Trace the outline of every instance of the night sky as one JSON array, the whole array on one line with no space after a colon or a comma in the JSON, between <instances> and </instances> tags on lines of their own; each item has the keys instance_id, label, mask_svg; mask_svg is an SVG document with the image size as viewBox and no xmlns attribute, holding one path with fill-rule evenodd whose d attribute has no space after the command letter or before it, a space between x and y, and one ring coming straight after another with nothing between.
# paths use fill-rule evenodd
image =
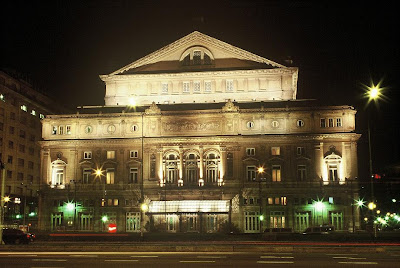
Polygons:
<instances>
[{"instance_id":1,"label":"night sky","mask_svg":"<svg viewBox=\"0 0 400 268\"><path fill-rule=\"evenodd\" d=\"M125 1L120 0L96 1L8 1L2 4L0 20L1 29L0 56L0 67L13 69L26 75L48 95L61 99L68 108L80 105L103 105L105 86L97 75L110 73L196 30L228 43L285 65L285 59L290 57L299 69L298 98L317 99L325 104L334 105L346 104L354 106L358 110L357 121L357 133L366 134L366 119L365 100L361 97L363 92L361 84L377 83L382 79L382 86L386 87L387 102L381 102L379 108L371 107L373 136L374 164L377 170L388 164L399 163L400 158L398 106L399 102L399 50L397 41L399 25L395 6L384 2L366 3L367 1L307 1ZM364 159L367 153L365 137L360 142L360 159ZM360 168L360 177L365 172Z\"/></svg>"}]
</instances>

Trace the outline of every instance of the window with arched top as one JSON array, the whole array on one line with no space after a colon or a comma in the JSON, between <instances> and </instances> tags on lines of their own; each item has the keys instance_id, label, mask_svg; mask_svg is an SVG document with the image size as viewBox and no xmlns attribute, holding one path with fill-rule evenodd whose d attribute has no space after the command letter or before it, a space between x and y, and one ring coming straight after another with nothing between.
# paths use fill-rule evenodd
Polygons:
<instances>
[{"instance_id":1,"label":"window with arched top","mask_svg":"<svg viewBox=\"0 0 400 268\"><path fill-rule=\"evenodd\" d=\"M197 184L198 180L199 172L198 158L196 154L192 153L188 154L185 160L185 174L186 182L190 184Z\"/></svg>"},{"instance_id":2,"label":"window with arched top","mask_svg":"<svg viewBox=\"0 0 400 268\"><path fill-rule=\"evenodd\" d=\"M219 157L217 154L213 153L209 153L206 158L205 160L206 174L206 182L212 183L216 183L218 181L219 167Z\"/></svg>"},{"instance_id":3,"label":"window with arched top","mask_svg":"<svg viewBox=\"0 0 400 268\"><path fill-rule=\"evenodd\" d=\"M182 53L180 60L182 66L187 66L192 65L196 66L201 65L210 65L212 64L214 59L213 55L210 50L204 47L200 46L195 46L189 48Z\"/></svg>"},{"instance_id":4,"label":"window with arched top","mask_svg":"<svg viewBox=\"0 0 400 268\"><path fill-rule=\"evenodd\" d=\"M51 163L52 170L51 175L51 183L50 181L51 186L60 186L65 184L66 166L67 165L63 160L57 159Z\"/></svg>"},{"instance_id":5,"label":"window with arched top","mask_svg":"<svg viewBox=\"0 0 400 268\"><path fill-rule=\"evenodd\" d=\"M334 182L343 180L343 178L341 178L341 168L342 158L334 152L330 152L332 153L328 155L324 158L324 161L326 165L326 171L327 175L325 179L325 181L330 182Z\"/></svg>"}]
</instances>

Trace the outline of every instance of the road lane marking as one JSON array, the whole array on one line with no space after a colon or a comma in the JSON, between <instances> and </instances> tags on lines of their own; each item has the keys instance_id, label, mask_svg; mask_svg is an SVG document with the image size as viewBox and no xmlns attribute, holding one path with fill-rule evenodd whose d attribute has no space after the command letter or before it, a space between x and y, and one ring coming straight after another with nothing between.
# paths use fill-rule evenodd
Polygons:
<instances>
[{"instance_id":1,"label":"road lane marking","mask_svg":"<svg viewBox=\"0 0 400 268\"><path fill-rule=\"evenodd\" d=\"M279 256L260 256L260 258L272 258L287 259L292 259L295 257L291 256L281 256L283 257Z\"/></svg>"},{"instance_id":2,"label":"road lane marking","mask_svg":"<svg viewBox=\"0 0 400 268\"><path fill-rule=\"evenodd\" d=\"M118 260L103 260L106 262L136 262L140 260L128 260L120 259Z\"/></svg>"},{"instance_id":3,"label":"road lane marking","mask_svg":"<svg viewBox=\"0 0 400 268\"><path fill-rule=\"evenodd\" d=\"M197 258L208 258L215 259L226 258L226 256L197 256Z\"/></svg>"},{"instance_id":4,"label":"road lane marking","mask_svg":"<svg viewBox=\"0 0 400 268\"><path fill-rule=\"evenodd\" d=\"M205 261L197 260L189 260L187 261L178 261L181 263L215 263L215 261L211 260L203 260Z\"/></svg>"},{"instance_id":5,"label":"road lane marking","mask_svg":"<svg viewBox=\"0 0 400 268\"><path fill-rule=\"evenodd\" d=\"M341 256L337 256L339 257L333 257L333 259L341 259L356 260L364 260L367 258L360 257L356 258L358 257L347 257L343 256L343 257Z\"/></svg>"},{"instance_id":6,"label":"road lane marking","mask_svg":"<svg viewBox=\"0 0 400 268\"><path fill-rule=\"evenodd\" d=\"M262 264L292 264L295 262L291 261L257 261L257 263Z\"/></svg>"},{"instance_id":7,"label":"road lane marking","mask_svg":"<svg viewBox=\"0 0 400 268\"><path fill-rule=\"evenodd\" d=\"M145 255L135 255L130 257L134 258L157 258L160 256Z\"/></svg>"},{"instance_id":8,"label":"road lane marking","mask_svg":"<svg viewBox=\"0 0 400 268\"><path fill-rule=\"evenodd\" d=\"M68 255L71 257L86 257L95 258L99 256L97 255L92 255L81 254L77 255Z\"/></svg>"},{"instance_id":9,"label":"road lane marking","mask_svg":"<svg viewBox=\"0 0 400 268\"><path fill-rule=\"evenodd\" d=\"M379 263L375 262L337 262L340 264L348 264L363 265L376 265Z\"/></svg>"},{"instance_id":10,"label":"road lane marking","mask_svg":"<svg viewBox=\"0 0 400 268\"><path fill-rule=\"evenodd\" d=\"M354 256L359 254L342 254L338 253L336 254L327 254L325 255L332 256Z\"/></svg>"},{"instance_id":11,"label":"road lane marking","mask_svg":"<svg viewBox=\"0 0 400 268\"><path fill-rule=\"evenodd\" d=\"M51 262L55 261L53 262L63 262L68 260L65 259L32 259L32 261L34 261L41 262L39 261L47 262L47 261Z\"/></svg>"}]
</instances>

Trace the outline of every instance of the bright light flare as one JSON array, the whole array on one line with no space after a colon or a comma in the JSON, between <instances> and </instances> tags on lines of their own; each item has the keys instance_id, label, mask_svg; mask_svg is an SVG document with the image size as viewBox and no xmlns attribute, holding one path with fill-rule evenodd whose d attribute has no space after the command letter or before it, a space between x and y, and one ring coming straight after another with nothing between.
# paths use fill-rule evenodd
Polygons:
<instances>
[{"instance_id":1,"label":"bright light flare","mask_svg":"<svg viewBox=\"0 0 400 268\"><path fill-rule=\"evenodd\" d=\"M69 211L73 211L75 207L74 203L70 202L66 203L66 209Z\"/></svg>"},{"instance_id":2,"label":"bright light flare","mask_svg":"<svg viewBox=\"0 0 400 268\"><path fill-rule=\"evenodd\" d=\"M362 199L358 199L360 200L355 200L355 206L356 204L359 208L364 207L365 207L365 203L367 202Z\"/></svg>"},{"instance_id":3,"label":"bright light flare","mask_svg":"<svg viewBox=\"0 0 400 268\"><path fill-rule=\"evenodd\" d=\"M100 177L104 175L103 172L104 174L104 170L100 169L102 168L96 168L98 169L94 169L94 174L96 177Z\"/></svg>"},{"instance_id":4,"label":"bright light flare","mask_svg":"<svg viewBox=\"0 0 400 268\"><path fill-rule=\"evenodd\" d=\"M3 198L4 202L9 202L10 201L10 197L8 196L6 196Z\"/></svg>"},{"instance_id":5,"label":"bright light flare","mask_svg":"<svg viewBox=\"0 0 400 268\"><path fill-rule=\"evenodd\" d=\"M140 208L142 208L140 209L144 212L147 212L149 208L147 204L146 203L142 203Z\"/></svg>"},{"instance_id":6,"label":"bright light flare","mask_svg":"<svg viewBox=\"0 0 400 268\"><path fill-rule=\"evenodd\" d=\"M363 93L364 98L368 99L367 104L366 104L367 106L370 102L374 101L376 105L378 105L378 101L381 100L386 101L387 99L385 95L384 96L385 91L387 88L381 86L382 82L382 80L377 84L375 86L375 84L371 82L371 86L369 86L362 84L363 89L364 91L364 95Z\"/></svg>"},{"instance_id":7,"label":"bright light flare","mask_svg":"<svg viewBox=\"0 0 400 268\"><path fill-rule=\"evenodd\" d=\"M370 210L374 210L376 208L376 204L372 202L371 201L368 205L368 207Z\"/></svg>"},{"instance_id":8,"label":"bright light flare","mask_svg":"<svg viewBox=\"0 0 400 268\"><path fill-rule=\"evenodd\" d=\"M325 205L321 199L321 201L319 200L315 202L314 203L313 205L314 207L317 211L322 211L325 207Z\"/></svg>"},{"instance_id":9,"label":"bright light flare","mask_svg":"<svg viewBox=\"0 0 400 268\"><path fill-rule=\"evenodd\" d=\"M257 170L259 174L264 173L264 168L263 167L259 167Z\"/></svg>"}]
</instances>

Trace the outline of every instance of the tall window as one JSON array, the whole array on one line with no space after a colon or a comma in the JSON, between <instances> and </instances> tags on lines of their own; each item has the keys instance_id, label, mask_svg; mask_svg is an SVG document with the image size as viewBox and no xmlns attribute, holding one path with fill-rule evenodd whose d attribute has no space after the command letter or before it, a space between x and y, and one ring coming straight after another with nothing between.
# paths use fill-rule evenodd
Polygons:
<instances>
[{"instance_id":1,"label":"tall window","mask_svg":"<svg viewBox=\"0 0 400 268\"><path fill-rule=\"evenodd\" d=\"M325 118L321 118L320 121L320 126L321 128L325 128L326 126L326 119Z\"/></svg>"},{"instance_id":2,"label":"tall window","mask_svg":"<svg viewBox=\"0 0 400 268\"><path fill-rule=\"evenodd\" d=\"M71 125L66 125L66 134L69 135L71 134Z\"/></svg>"},{"instance_id":3,"label":"tall window","mask_svg":"<svg viewBox=\"0 0 400 268\"><path fill-rule=\"evenodd\" d=\"M186 159L186 179L188 183L197 183L198 179L198 163L197 156L194 154L189 154Z\"/></svg>"},{"instance_id":4,"label":"tall window","mask_svg":"<svg viewBox=\"0 0 400 268\"><path fill-rule=\"evenodd\" d=\"M328 167L328 171L329 181L337 181L338 179L338 168L337 164L329 164Z\"/></svg>"},{"instance_id":5,"label":"tall window","mask_svg":"<svg viewBox=\"0 0 400 268\"><path fill-rule=\"evenodd\" d=\"M340 118L336 118L336 127L341 127L342 125L342 119Z\"/></svg>"},{"instance_id":6,"label":"tall window","mask_svg":"<svg viewBox=\"0 0 400 268\"><path fill-rule=\"evenodd\" d=\"M109 168L107 169L106 170L106 184L114 184L115 175L115 171L114 168Z\"/></svg>"},{"instance_id":7,"label":"tall window","mask_svg":"<svg viewBox=\"0 0 400 268\"><path fill-rule=\"evenodd\" d=\"M304 165L298 165L297 168L297 178L299 181L303 181L306 180L306 166Z\"/></svg>"},{"instance_id":8,"label":"tall window","mask_svg":"<svg viewBox=\"0 0 400 268\"><path fill-rule=\"evenodd\" d=\"M129 183L138 183L138 168L130 168Z\"/></svg>"},{"instance_id":9,"label":"tall window","mask_svg":"<svg viewBox=\"0 0 400 268\"><path fill-rule=\"evenodd\" d=\"M247 179L249 181L255 181L256 179L256 166L248 166L246 167Z\"/></svg>"},{"instance_id":10,"label":"tall window","mask_svg":"<svg viewBox=\"0 0 400 268\"><path fill-rule=\"evenodd\" d=\"M177 156L173 154L169 154L166 159L165 164L165 168L166 182L169 183L174 183L177 181L178 177L178 158Z\"/></svg>"},{"instance_id":11,"label":"tall window","mask_svg":"<svg viewBox=\"0 0 400 268\"><path fill-rule=\"evenodd\" d=\"M275 182L280 182L281 180L281 166L277 165L273 165L272 168L272 181Z\"/></svg>"},{"instance_id":12,"label":"tall window","mask_svg":"<svg viewBox=\"0 0 400 268\"><path fill-rule=\"evenodd\" d=\"M138 151L136 150L131 150L130 153L130 158L138 158Z\"/></svg>"},{"instance_id":13,"label":"tall window","mask_svg":"<svg viewBox=\"0 0 400 268\"><path fill-rule=\"evenodd\" d=\"M193 84L193 91L196 92L200 92L200 82L199 81L195 81Z\"/></svg>"},{"instance_id":14,"label":"tall window","mask_svg":"<svg viewBox=\"0 0 400 268\"><path fill-rule=\"evenodd\" d=\"M185 93L189 93L190 91L190 82L183 82L183 92Z\"/></svg>"},{"instance_id":15,"label":"tall window","mask_svg":"<svg viewBox=\"0 0 400 268\"><path fill-rule=\"evenodd\" d=\"M52 162L52 172L51 185L55 186L58 185L64 185L65 176L66 164L65 162L59 159L55 160L57 161Z\"/></svg>"},{"instance_id":16,"label":"tall window","mask_svg":"<svg viewBox=\"0 0 400 268\"><path fill-rule=\"evenodd\" d=\"M273 228L285 228L285 223L286 223L285 219L285 215L284 211L271 211L270 216L270 227Z\"/></svg>"},{"instance_id":17,"label":"tall window","mask_svg":"<svg viewBox=\"0 0 400 268\"><path fill-rule=\"evenodd\" d=\"M201 63L201 51L194 51L193 54L193 64L196 65L200 65Z\"/></svg>"},{"instance_id":18,"label":"tall window","mask_svg":"<svg viewBox=\"0 0 400 268\"><path fill-rule=\"evenodd\" d=\"M84 169L83 172L82 183L84 184L88 184L89 182L89 181L92 171L91 169Z\"/></svg>"},{"instance_id":19,"label":"tall window","mask_svg":"<svg viewBox=\"0 0 400 268\"><path fill-rule=\"evenodd\" d=\"M328 126L330 127L334 127L334 119L333 118L329 118L328 121Z\"/></svg>"},{"instance_id":20,"label":"tall window","mask_svg":"<svg viewBox=\"0 0 400 268\"><path fill-rule=\"evenodd\" d=\"M226 80L226 91L228 92L232 92L234 89L233 80Z\"/></svg>"},{"instance_id":21,"label":"tall window","mask_svg":"<svg viewBox=\"0 0 400 268\"><path fill-rule=\"evenodd\" d=\"M115 151L107 151L107 159L114 159L115 157Z\"/></svg>"},{"instance_id":22,"label":"tall window","mask_svg":"<svg viewBox=\"0 0 400 268\"><path fill-rule=\"evenodd\" d=\"M168 93L168 83L162 83L161 88L162 93Z\"/></svg>"},{"instance_id":23,"label":"tall window","mask_svg":"<svg viewBox=\"0 0 400 268\"><path fill-rule=\"evenodd\" d=\"M204 84L204 91L207 92L211 92L211 81L205 81Z\"/></svg>"},{"instance_id":24,"label":"tall window","mask_svg":"<svg viewBox=\"0 0 400 268\"><path fill-rule=\"evenodd\" d=\"M216 154L212 153L211 153L207 155L206 162L206 181L209 182L213 183L217 182L218 178L218 164L219 160Z\"/></svg>"}]
</instances>

